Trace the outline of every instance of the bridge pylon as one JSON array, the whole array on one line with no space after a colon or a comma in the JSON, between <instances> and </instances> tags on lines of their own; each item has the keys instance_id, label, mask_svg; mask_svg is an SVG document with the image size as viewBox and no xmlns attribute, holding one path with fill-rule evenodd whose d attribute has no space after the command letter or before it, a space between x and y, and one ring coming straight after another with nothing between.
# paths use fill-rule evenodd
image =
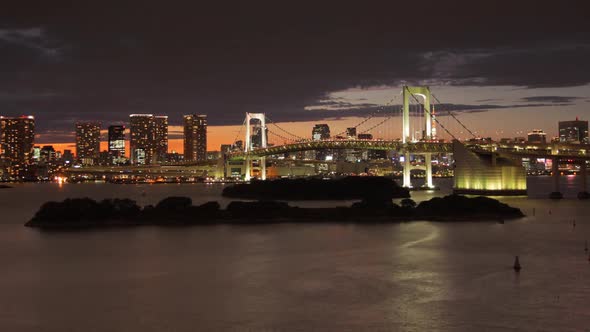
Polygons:
<instances>
[{"instance_id":1,"label":"bridge pylon","mask_svg":"<svg viewBox=\"0 0 590 332\"><path fill-rule=\"evenodd\" d=\"M266 180L266 157L263 156L259 157L251 158L250 155L253 149L252 145L251 122L252 119L256 119L260 121L260 129L261 141L260 148L267 148L267 142L266 119L264 113L248 113L247 111L245 122L246 128L246 132L244 151L246 153L245 164L245 180L247 181L251 180L252 165L252 161L258 160L260 169L260 177L262 180Z\"/></svg>"},{"instance_id":2,"label":"bridge pylon","mask_svg":"<svg viewBox=\"0 0 590 332\"><path fill-rule=\"evenodd\" d=\"M425 130L422 139L429 140L433 138L433 133L431 103L431 94L429 86L403 86L403 103L402 126L402 143L405 145L412 141L410 134L411 130L410 125L410 97L415 98L417 96L424 98L424 126ZM410 161L411 155L407 150L404 154L403 175L403 187L411 188L411 171L412 167ZM424 155L425 161L426 182L424 187L429 188L434 188L432 180L432 172L431 153L421 153L418 155Z\"/></svg>"}]
</instances>

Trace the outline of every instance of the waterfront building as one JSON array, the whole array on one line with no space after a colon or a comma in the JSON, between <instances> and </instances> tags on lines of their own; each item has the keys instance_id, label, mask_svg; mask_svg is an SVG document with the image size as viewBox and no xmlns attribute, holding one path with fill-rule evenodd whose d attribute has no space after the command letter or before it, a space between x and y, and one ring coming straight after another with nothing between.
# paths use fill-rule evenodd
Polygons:
<instances>
[{"instance_id":1,"label":"waterfront building","mask_svg":"<svg viewBox=\"0 0 590 332\"><path fill-rule=\"evenodd\" d=\"M168 150L168 116L154 116L154 147L155 145L154 157L155 157L152 163L160 163L165 161L167 156Z\"/></svg>"},{"instance_id":2,"label":"waterfront building","mask_svg":"<svg viewBox=\"0 0 590 332\"><path fill-rule=\"evenodd\" d=\"M346 129L346 135L348 139L354 139L358 136L357 135L356 127L351 127Z\"/></svg>"},{"instance_id":3,"label":"waterfront building","mask_svg":"<svg viewBox=\"0 0 590 332\"><path fill-rule=\"evenodd\" d=\"M168 116L155 116L151 114L130 114L130 163L139 165L144 164L152 164L165 161L168 147Z\"/></svg>"},{"instance_id":4,"label":"waterfront building","mask_svg":"<svg viewBox=\"0 0 590 332\"><path fill-rule=\"evenodd\" d=\"M64 165L69 165L73 164L74 160L74 157L71 150L67 149L66 148L63 152L62 156L61 160L62 159Z\"/></svg>"},{"instance_id":5,"label":"waterfront building","mask_svg":"<svg viewBox=\"0 0 590 332\"><path fill-rule=\"evenodd\" d=\"M0 160L5 164L27 164L31 161L35 130L35 120L33 116L7 117L0 116L0 147L1 151L0 156Z\"/></svg>"},{"instance_id":6,"label":"waterfront building","mask_svg":"<svg viewBox=\"0 0 590 332\"><path fill-rule=\"evenodd\" d=\"M195 115L184 115L183 119L184 121L184 161L203 161L207 159L207 115Z\"/></svg>"},{"instance_id":7,"label":"waterfront building","mask_svg":"<svg viewBox=\"0 0 590 332\"><path fill-rule=\"evenodd\" d=\"M330 139L330 129L328 125L329 124L317 124L313 127L312 132L312 139L315 141ZM330 155L329 151L325 150L319 150L321 151L316 151L315 159L318 160L324 161Z\"/></svg>"},{"instance_id":8,"label":"waterfront building","mask_svg":"<svg viewBox=\"0 0 590 332\"><path fill-rule=\"evenodd\" d=\"M527 134L527 142L530 143L546 143L546 134L543 130L535 129Z\"/></svg>"},{"instance_id":9,"label":"waterfront building","mask_svg":"<svg viewBox=\"0 0 590 332\"><path fill-rule=\"evenodd\" d=\"M40 152L41 148L38 146L34 146L32 150L31 158L31 162L34 164L39 162L40 160Z\"/></svg>"},{"instance_id":10,"label":"waterfront building","mask_svg":"<svg viewBox=\"0 0 590 332\"><path fill-rule=\"evenodd\" d=\"M100 123L94 122L78 122L76 125L76 156L78 161L84 165L92 165L98 162L100 151Z\"/></svg>"},{"instance_id":11,"label":"waterfront building","mask_svg":"<svg viewBox=\"0 0 590 332\"><path fill-rule=\"evenodd\" d=\"M52 145L44 145L40 150L40 155L39 162L43 164L55 164L58 158L57 152L56 151Z\"/></svg>"},{"instance_id":12,"label":"waterfront building","mask_svg":"<svg viewBox=\"0 0 590 332\"><path fill-rule=\"evenodd\" d=\"M589 143L588 128L588 121L582 121L577 118L573 121L560 121L558 124L559 134L559 138L560 142L573 143Z\"/></svg>"},{"instance_id":13,"label":"waterfront building","mask_svg":"<svg viewBox=\"0 0 590 332\"><path fill-rule=\"evenodd\" d=\"M125 157L125 126L121 125L112 125L108 127L108 151L110 158L112 162L116 163Z\"/></svg>"}]
</instances>

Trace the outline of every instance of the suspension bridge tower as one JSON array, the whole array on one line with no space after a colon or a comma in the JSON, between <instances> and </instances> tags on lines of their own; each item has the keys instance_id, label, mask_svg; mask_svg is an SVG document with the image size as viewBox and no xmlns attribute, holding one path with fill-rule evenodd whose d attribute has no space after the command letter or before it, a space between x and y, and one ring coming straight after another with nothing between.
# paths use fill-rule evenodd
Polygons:
<instances>
[{"instance_id":1,"label":"suspension bridge tower","mask_svg":"<svg viewBox=\"0 0 590 332\"><path fill-rule=\"evenodd\" d=\"M410 119L410 98L416 99L416 96L423 98L424 120L423 128L424 128L422 140L429 140L433 139L433 121L431 107L431 95L430 88L426 86L403 86L403 103L402 126L402 142L406 148L409 142L410 143L417 138L411 136ZM432 170L431 153L421 153L413 155L423 155L425 160L424 166L412 166L410 161L411 155L409 151L405 149L404 155L403 176L403 187L411 188L411 169L424 169L426 174L426 179L425 188L434 188L432 180Z\"/></svg>"},{"instance_id":2,"label":"suspension bridge tower","mask_svg":"<svg viewBox=\"0 0 590 332\"><path fill-rule=\"evenodd\" d=\"M246 153L245 164L245 180L249 181L251 178L252 168L253 162L257 163L260 171L260 179L266 180L266 156L258 157L254 159L250 157L250 153L253 149L253 145L251 129L251 122L254 118L260 122L259 135L261 136L258 148L267 148L267 136L266 119L264 113L246 113L245 125L246 129L244 151Z\"/></svg>"}]
</instances>

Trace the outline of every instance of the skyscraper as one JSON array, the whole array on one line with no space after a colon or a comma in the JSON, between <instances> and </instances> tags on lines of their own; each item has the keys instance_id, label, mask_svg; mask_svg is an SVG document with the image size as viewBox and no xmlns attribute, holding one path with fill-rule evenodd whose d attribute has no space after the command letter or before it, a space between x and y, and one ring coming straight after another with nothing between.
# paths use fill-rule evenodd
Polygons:
<instances>
[{"instance_id":1,"label":"skyscraper","mask_svg":"<svg viewBox=\"0 0 590 332\"><path fill-rule=\"evenodd\" d=\"M7 117L0 116L0 147L1 151L0 155L0 159L5 162L13 164L28 164L30 161L34 141L35 121L33 116Z\"/></svg>"},{"instance_id":2,"label":"skyscraper","mask_svg":"<svg viewBox=\"0 0 590 332\"><path fill-rule=\"evenodd\" d=\"M574 143L589 143L588 128L588 121L582 121L577 118L573 121L559 121L559 137L561 142Z\"/></svg>"},{"instance_id":3,"label":"skyscraper","mask_svg":"<svg viewBox=\"0 0 590 332\"><path fill-rule=\"evenodd\" d=\"M119 125L112 125L108 127L108 152L112 158L119 158L125 156L125 126Z\"/></svg>"},{"instance_id":4,"label":"skyscraper","mask_svg":"<svg viewBox=\"0 0 590 332\"><path fill-rule=\"evenodd\" d=\"M312 139L315 141L327 139L331 138L330 137L330 129L328 125L329 124L317 124L313 127L312 132ZM329 153L329 151L325 150L319 150L321 151L316 151L316 160L325 160Z\"/></svg>"},{"instance_id":5,"label":"skyscraper","mask_svg":"<svg viewBox=\"0 0 590 332\"><path fill-rule=\"evenodd\" d=\"M151 114L130 114L130 161L135 164L151 164L165 161L166 154L168 149L168 116L155 116Z\"/></svg>"},{"instance_id":6,"label":"skyscraper","mask_svg":"<svg viewBox=\"0 0 590 332\"><path fill-rule=\"evenodd\" d=\"M166 157L168 152L168 116L154 116L154 154L155 158L152 162L160 163L166 161Z\"/></svg>"},{"instance_id":7,"label":"skyscraper","mask_svg":"<svg viewBox=\"0 0 590 332\"><path fill-rule=\"evenodd\" d=\"M312 139L315 141L319 140L328 139L330 138L330 129L328 125L329 124L317 124L313 127L312 132Z\"/></svg>"},{"instance_id":8,"label":"skyscraper","mask_svg":"<svg viewBox=\"0 0 590 332\"><path fill-rule=\"evenodd\" d=\"M100 152L100 123L94 122L78 122L76 125L76 154L77 160L83 164L90 165L95 164L98 160Z\"/></svg>"},{"instance_id":9,"label":"skyscraper","mask_svg":"<svg viewBox=\"0 0 590 332\"><path fill-rule=\"evenodd\" d=\"M184 161L201 161L206 160L207 148L207 115L186 115L183 117L184 121Z\"/></svg>"},{"instance_id":10,"label":"skyscraper","mask_svg":"<svg viewBox=\"0 0 590 332\"><path fill-rule=\"evenodd\" d=\"M153 120L153 114L130 114L130 161L134 164L145 164L151 162L154 149Z\"/></svg>"}]
</instances>

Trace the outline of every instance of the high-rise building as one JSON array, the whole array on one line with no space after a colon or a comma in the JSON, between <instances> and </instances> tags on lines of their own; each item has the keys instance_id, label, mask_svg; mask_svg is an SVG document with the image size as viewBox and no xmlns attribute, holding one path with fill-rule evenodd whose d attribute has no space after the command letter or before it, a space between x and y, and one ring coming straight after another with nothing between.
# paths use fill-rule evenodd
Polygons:
<instances>
[{"instance_id":1,"label":"high-rise building","mask_svg":"<svg viewBox=\"0 0 590 332\"><path fill-rule=\"evenodd\" d=\"M312 132L312 139L315 141L319 140L328 139L330 138L330 129L328 125L329 124L317 124L313 127Z\"/></svg>"},{"instance_id":2,"label":"high-rise building","mask_svg":"<svg viewBox=\"0 0 590 332\"><path fill-rule=\"evenodd\" d=\"M74 159L74 157L71 150L67 149L65 149L62 156L62 160L65 165L69 165L73 163Z\"/></svg>"},{"instance_id":3,"label":"high-rise building","mask_svg":"<svg viewBox=\"0 0 590 332\"><path fill-rule=\"evenodd\" d=\"M76 125L76 154L77 160L83 164L90 165L95 164L98 160L100 152L100 123L94 122L78 122Z\"/></svg>"},{"instance_id":4,"label":"high-rise building","mask_svg":"<svg viewBox=\"0 0 590 332\"><path fill-rule=\"evenodd\" d=\"M588 133L588 121L582 121L577 118L573 121L560 121L558 126L559 128L559 137L561 142L574 143L590 143Z\"/></svg>"},{"instance_id":5,"label":"high-rise building","mask_svg":"<svg viewBox=\"0 0 590 332\"><path fill-rule=\"evenodd\" d=\"M184 161L203 161L207 159L207 115L186 115L183 117L184 123Z\"/></svg>"},{"instance_id":6,"label":"high-rise building","mask_svg":"<svg viewBox=\"0 0 590 332\"><path fill-rule=\"evenodd\" d=\"M41 148L40 153L40 157L39 159L40 163L47 164L54 164L57 162L58 156L57 158L57 153L52 145L46 145Z\"/></svg>"},{"instance_id":7,"label":"high-rise building","mask_svg":"<svg viewBox=\"0 0 590 332\"><path fill-rule=\"evenodd\" d=\"M0 116L0 150L1 148L0 158L3 162L18 164L27 164L30 162L34 140L35 121L33 116L7 117Z\"/></svg>"},{"instance_id":8,"label":"high-rise building","mask_svg":"<svg viewBox=\"0 0 590 332\"><path fill-rule=\"evenodd\" d=\"M527 134L528 143L546 143L546 134L543 130L535 129Z\"/></svg>"},{"instance_id":9,"label":"high-rise building","mask_svg":"<svg viewBox=\"0 0 590 332\"><path fill-rule=\"evenodd\" d=\"M108 127L108 152L112 159L118 159L125 156L125 126L119 125L112 125Z\"/></svg>"},{"instance_id":10,"label":"high-rise building","mask_svg":"<svg viewBox=\"0 0 590 332\"><path fill-rule=\"evenodd\" d=\"M168 149L168 116L154 116L154 135L155 151L154 149L155 157L154 162L162 162L166 161L167 157Z\"/></svg>"},{"instance_id":11,"label":"high-rise building","mask_svg":"<svg viewBox=\"0 0 590 332\"><path fill-rule=\"evenodd\" d=\"M351 127L346 129L346 134L348 139L355 139L357 135L356 132L356 127Z\"/></svg>"},{"instance_id":12,"label":"high-rise building","mask_svg":"<svg viewBox=\"0 0 590 332\"><path fill-rule=\"evenodd\" d=\"M151 161L154 149L153 120L153 114L130 114L130 161L134 164L143 164L150 163Z\"/></svg>"},{"instance_id":13,"label":"high-rise building","mask_svg":"<svg viewBox=\"0 0 590 332\"><path fill-rule=\"evenodd\" d=\"M253 148L257 148L262 147L263 137L263 128L259 125L257 125L252 128L253 135L251 135L251 147ZM266 137L268 138L268 128L264 129Z\"/></svg>"},{"instance_id":14,"label":"high-rise building","mask_svg":"<svg viewBox=\"0 0 590 332\"><path fill-rule=\"evenodd\" d=\"M130 161L134 164L151 164L165 161L168 148L168 116L155 116L151 114L130 114Z\"/></svg>"},{"instance_id":15,"label":"high-rise building","mask_svg":"<svg viewBox=\"0 0 590 332\"><path fill-rule=\"evenodd\" d=\"M330 137L330 129L328 125L329 124L317 124L313 127L312 132L312 139L315 141L329 139ZM329 151L325 150L320 150L316 151L315 156L316 160L317 160L325 161L329 154L330 155Z\"/></svg>"}]
</instances>

